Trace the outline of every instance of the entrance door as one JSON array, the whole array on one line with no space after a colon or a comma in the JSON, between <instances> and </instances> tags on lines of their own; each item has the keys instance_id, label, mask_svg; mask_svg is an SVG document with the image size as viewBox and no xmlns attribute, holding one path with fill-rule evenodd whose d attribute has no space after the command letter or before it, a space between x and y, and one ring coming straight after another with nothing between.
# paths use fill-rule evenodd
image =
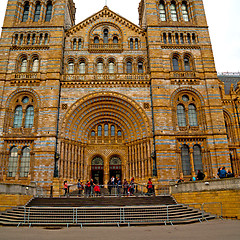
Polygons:
<instances>
[{"instance_id":1,"label":"entrance door","mask_svg":"<svg viewBox=\"0 0 240 240\"><path fill-rule=\"evenodd\" d=\"M121 159L118 157L113 157L110 159L109 166L109 173L110 179L113 175L114 176L116 180L117 176L119 178L122 180L122 176L121 163Z\"/></svg>"},{"instance_id":2,"label":"entrance door","mask_svg":"<svg viewBox=\"0 0 240 240\"><path fill-rule=\"evenodd\" d=\"M93 179L94 183L99 183L97 184L103 185L103 179L104 173L103 175L104 164L103 159L101 157L97 156L98 157L94 157L92 161L91 170L91 178Z\"/></svg>"}]
</instances>

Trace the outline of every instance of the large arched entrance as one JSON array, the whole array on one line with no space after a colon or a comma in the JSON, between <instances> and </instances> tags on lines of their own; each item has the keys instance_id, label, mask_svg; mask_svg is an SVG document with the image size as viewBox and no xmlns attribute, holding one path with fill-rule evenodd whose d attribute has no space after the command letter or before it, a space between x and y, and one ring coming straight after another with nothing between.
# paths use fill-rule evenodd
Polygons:
<instances>
[{"instance_id":1,"label":"large arched entrance","mask_svg":"<svg viewBox=\"0 0 240 240\"><path fill-rule=\"evenodd\" d=\"M93 179L94 183L97 183L101 185L103 184L104 168L104 162L102 158L98 156L97 156L93 158L91 164L91 178Z\"/></svg>"},{"instance_id":2,"label":"large arched entrance","mask_svg":"<svg viewBox=\"0 0 240 240\"><path fill-rule=\"evenodd\" d=\"M61 135L61 143L60 148L61 154L59 167L60 177L67 179L75 179L79 178L84 181L94 177L100 183L106 184L113 174L117 177L129 179L134 176L136 180L144 180L152 175L152 161L151 157L152 145L151 131L148 117L139 104L126 96L112 92L96 93L86 96L75 103L66 114L62 122ZM96 164L92 162L96 156L101 156L102 162L97 158L101 164Z\"/></svg>"},{"instance_id":3,"label":"large arched entrance","mask_svg":"<svg viewBox=\"0 0 240 240\"><path fill-rule=\"evenodd\" d=\"M122 163L120 158L116 156L115 156L111 158L109 164L109 175L110 177L114 176L115 178L119 177L118 178L122 179Z\"/></svg>"}]
</instances>

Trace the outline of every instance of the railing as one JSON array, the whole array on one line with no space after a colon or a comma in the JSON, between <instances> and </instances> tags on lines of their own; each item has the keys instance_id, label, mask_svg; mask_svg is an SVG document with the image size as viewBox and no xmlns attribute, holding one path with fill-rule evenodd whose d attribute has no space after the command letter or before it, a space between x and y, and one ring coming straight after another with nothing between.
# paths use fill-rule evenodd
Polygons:
<instances>
[{"instance_id":1,"label":"railing","mask_svg":"<svg viewBox=\"0 0 240 240\"><path fill-rule=\"evenodd\" d=\"M95 194L94 187L93 185L90 189L87 189L85 185L84 189L79 192L81 193L78 193L78 191L77 184L69 184L67 193L65 196L63 187L59 189L60 194L61 193L59 197L67 196L70 197L78 196L79 197L98 197L111 196L115 197L120 196L133 196L131 195L140 196L156 196L165 195L169 196L169 188L168 186L158 185L153 185L153 190L151 191L148 190L146 185L136 183L135 182L133 190L129 185L126 190L124 190L124 186L117 186L117 184L113 185L99 185L100 189L100 194L96 193Z\"/></svg>"},{"instance_id":2,"label":"railing","mask_svg":"<svg viewBox=\"0 0 240 240\"><path fill-rule=\"evenodd\" d=\"M123 50L122 44L108 44L102 43L104 44L90 44L89 47L89 52L122 52Z\"/></svg>"}]
</instances>

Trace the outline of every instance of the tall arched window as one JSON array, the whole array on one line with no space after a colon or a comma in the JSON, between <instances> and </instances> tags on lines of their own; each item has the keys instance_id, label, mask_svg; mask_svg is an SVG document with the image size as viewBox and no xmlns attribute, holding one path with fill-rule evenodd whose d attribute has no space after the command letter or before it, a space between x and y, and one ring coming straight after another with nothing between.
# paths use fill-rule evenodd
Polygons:
<instances>
[{"instance_id":1,"label":"tall arched window","mask_svg":"<svg viewBox=\"0 0 240 240\"><path fill-rule=\"evenodd\" d=\"M132 63L133 62L129 61L127 63L127 73L132 73Z\"/></svg>"},{"instance_id":2,"label":"tall arched window","mask_svg":"<svg viewBox=\"0 0 240 240\"><path fill-rule=\"evenodd\" d=\"M15 34L14 40L14 44L17 45L18 43L18 34Z\"/></svg>"},{"instance_id":3,"label":"tall arched window","mask_svg":"<svg viewBox=\"0 0 240 240\"><path fill-rule=\"evenodd\" d=\"M41 32L39 39L39 44L42 44L43 42L43 34Z\"/></svg>"},{"instance_id":4,"label":"tall arched window","mask_svg":"<svg viewBox=\"0 0 240 240\"><path fill-rule=\"evenodd\" d=\"M167 44L167 40L166 33L163 33L163 40L164 44Z\"/></svg>"},{"instance_id":5,"label":"tall arched window","mask_svg":"<svg viewBox=\"0 0 240 240\"><path fill-rule=\"evenodd\" d=\"M53 8L51 0L50 2L48 2L46 10L46 15L45 20L46 22L50 22L50 21L52 17L52 10Z\"/></svg>"},{"instance_id":6,"label":"tall arched window","mask_svg":"<svg viewBox=\"0 0 240 240\"><path fill-rule=\"evenodd\" d=\"M81 61L79 65L79 73L81 74L85 74L86 70L85 67L86 69L85 62L83 61Z\"/></svg>"},{"instance_id":7,"label":"tall arched window","mask_svg":"<svg viewBox=\"0 0 240 240\"><path fill-rule=\"evenodd\" d=\"M31 128L33 127L34 115L34 107L30 105L30 106L27 107L25 117L25 123L24 127L27 128Z\"/></svg>"},{"instance_id":8,"label":"tall arched window","mask_svg":"<svg viewBox=\"0 0 240 240\"><path fill-rule=\"evenodd\" d=\"M116 44L118 43L118 38L119 37L115 36L113 38L113 43Z\"/></svg>"},{"instance_id":9,"label":"tall arched window","mask_svg":"<svg viewBox=\"0 0 240 240\"><path fill-rule=\"evenodd\" d=\"M15 177L17 172L18 160L18 151L17 147L13 147L10 151L9 161L8 166L8 172L7 176L10 177Z\"/></svg>"},{"instance_id":10,"label":"tall arched window","mask_svg":"<svg viewBox=\"0 0 240 240\"><path fill-rule=\"evenodd\" d=\"M183 33L181 33L180 36L180 40L181 44L184 44L184 40Z\"/></svg>"},{"instance_id":11,"label":"tall arched window","mask_svg":"<svg viewBox=\"0 0 240 240\"><path fill-rule=\"evenodd\" d=\"M168 35L168 41L170 45L172 42L172 36L170 32Z\"/></svg>"},{"instance_id":12,"label":"tall arched window","mask_svg":"<svg viewBox=\"0 0 240 240\"><path fill-rule=\"evenodd\" d=\"M182 167L183 175L186 176L191 175L191 168L190 159L189 148L188 146L184 144L181 149L181 153Z\"/></svg>"},{"instance_id":13,"label":"tall arched window","mask_svg":"<svg viewBox=\"0 0 240 240\"><path fill-rule=\"evenodd\" d=\"M179 62L177 57L173 57L172 61L173 67L173 71L179 71Z\"/></svg>"},{"instance_id":14,"label":"tall arched window","mask_svg":"<svg viewBox=\"0 0 240 240\"><path fill-rule=\"evenodd\" d=\"M48 44L48 34L47 33L45 34L44 43L45 45Z\"/></svg>"},{"instance_id":15,"label":"tall arched window","mask_svg":"<svg viewBox=\"0 0 240 240\"><path fill-rule=\"evenodd\" d=\"M144 72L143 69L143 62L139 61L141 62L138 62L138 73L142 74Z\"/></svg>"},{"instance_id":16,"label":"tall arched window","mask_svg":"<svg viewBox=\"0 0 240 240\"><path fill-rule=\"evenodd\" d=\"M36 36L37 35L33 34L32 39L32 44L33 46L36 42Z\"/></svg>"},{"instance_id":17,"label":"tall arched window","mask_svg":"<svg viewBox=\"0 0 240 240\"><path fill-rule=\"evenodd\" d=\"M105 124L104 127L104 136L108 136L108 124Z\"/></svg>"},{"instance_id":18,"label":"tall arched window","mask_svg":"<svg viewBox=\"0 0 240 240\"><path fill-rule=\"evenodd\" d=\"M39 59L37 58L35 58L33 59L32 72L38 72L39 70Z\"/></svg>"},{"instance_id":19,"label":"tall arched window","mask_svg":"<svg viewBox=\"0 0 240 240\"><path fill-rule=\"evenodd\" d=\"M130 48L132 51L133 47L133 39L131 37L130 42Z\"/></svg>"},{"instance_id":20,"label":"tall arched window","mask_svg":"<svg viewBox=\"0 0 240 240\"><path fill-rule=\"evenodd\" d=\"M78 50L82 49L82 40L80 38L78 41Z\"/></svg>"},{"instance_id":21,"label":"tall arched window","mask_svg":"<svg viewBox=\"0 0 240 240\"><path fill-rule=\"evenodd\" d=\"M19 171L20 175L20 177L28 177L30 166L30 148L28 147L24 147L26 148L23 148L21 157L20 162L21 162Z\"/></svg>"},{"instance_id":22,"label":"tall arched window","mask_svg":"<svg viewBox=\"0 0 240 240\"><path fill-rule=\"evenodd\" d=\"M175 2L172 2L170 6L170 9L172 21L178 21L177 16L176 6Z\"/></svg>"},{"instance_id":23,"label":"tall arched window","mask_svg":"<svg viewBox=\"0 0 240 240\"><path fill-rule=\"evenodd\" d=\"M194 145L193 150L193 155L194 165L194 169L196 173L196 175L198 170L203 171L202 156L201 147L198 145Z\"/></svg>"},{"instance_id":24,"label":"tall arched window","mask_svg":"<svg viewBox=\"0 0 240 240\"><path fill-rule=\"evenodd\" d=\"M192 126L198 126L197 113L196 108L194 104L189 104L188 109L189 125Z\"/></svg>"},{"instance_id":25,"label":"tall arched window","mask_svg":"<svg viewBox=\"0 0 240 240\"><path fill-rule=\"evenodd\" d=\"M77 46L77 42L75 38L73 41L73 50L76 50Z\"/></svg>"},{"instance_id":26,"label":"tall arched window","mask_svg":"<svg viewBox=\"0 0 240 240\"><path fill-rule=\"evenodd\" d=\"M192 40L195 45L196 43L196 37L194 32L192 35Z\"/></svg>"},{"instance_id":27,"label":"tall arched window","mask_svg":"<svg viewBox=\"0 0 240 240\"><path fill-rule=\"evenodd\" d=\"M187 9L187 5L184 1L182 4L182 10L183 20L185 21L189 21L188 13Z\"/></svg>"},{"instance_id":28,"label":"tall arched window","mask_svg":"<svg viewBox=\"0 0 240 240\"><path fill-rule=\"evenodd\" d=\"M72 61L71 60L68 64L68 74L73 74L74 72L74 62Z\"/></svg>"},{"instance_id":29,"label":"tall arched window","mask_svg":"<svg viewBox=\"0 0 240 240\"><path fill-rule=\"evenodd\" d=\"M175 40L176 44L179 44L179 37L178 33L175 33Z\"/></svg>"},{"instance_id":30,"label":"tall arched window","mask_svg":"<svg viewBox=\"0 0 240 240\"><path fill-rule=\"evenodd\" d=\"M191 69L190 65L190 61L189 57L184 57L184 65L185 71L190 71Z\"/></svg>"},{"instance_id":31,"label":"tall arched window","mask_svg":"<svg viewBox=\"0 0 240 240\"><path fill-rule=\"evenodd\" d=\"M38 22L40 18L41 9L41 5L39 1L36 3L35 9L34 20L32 21L37 22Z\"/></svg>"},{"instance_id":32,"label":"tall arched window","mask_svg":"<svg viewBox=\"0 0 240 240\"><path fill-rule=\"evenodd\" d=\"M20 37L20 45L24 44L23 43L23 34L21 34Z\"/></svg>"},{"instance_id":33,"label":"tall arched window","mask_svg":"<svg viewBox=\"0 0 240 240\"><path fill-rule=\"evenodd\" d=\"M111 136L115 136L115 126L113 125L111 125Z\"/></svg>"},{"instance_id":34,"label":"tall arched window","mask_svg":"<svg viewBox=\"0 0 240 240\"><path fill-rule=\"evenodd\" d=\"M114 62L112 61L110 61L109 64L108 68L109 66L109 72L110 74L114 73Z\"/></svg>"},{"instance_id":35,"label":"tall arched window","mask_svg":"<svg viewBox=\"0 0 240 240\"><path fill-rule=\"evenodd\" d=\"M159 12L161 21L166 21L166 15L164 3L163 1L160 1L159 8Z\"/></svg>"},{"instance_id":36,"label":"tall arched window","mask_svg":"<svg viewBox=\"0 0 240 240\"><path fill-rule=\"evenodd\" d=\"M99 37L95 36L94 39L94 43L97 44L99 43Z\"/></svg>"},{"instance_id":37,"label":"tall arched window","mask_svg":"<svg viewBox=\"0 0 240 240\"><path fill-rule=\"evenodd\" d=\"M182 104L178 104L177 107L177 112L178 126L181 127L185 127L186 125L186 114L184 106Z\"/></svg>"},{"instance_id":38,"label":"tall arched window","mask_svg":"<svg viewBox=\"0 0 240 240\"><path fill-rule=\"evenodd\" d=\"M136 37L135 42L135 49L138 49L139 48L138 39Z\"/></svg>"},{"instance_id":39,"label":"tall arched window","mask_svg":"<svg viewBox=\"0 0 240 240\"><path fill-rule=\"evenodd\" d=\"M100 124L98 127L98 135L99 137L102 136L102 126Z\"/></svg>"},{"instance_id":40,"label":"tall arched window","mask_svg":"<svg viewBox=\"0 0 240 240\"><path fill-rule=\"evenodd\" d=\"M22 125L22 119L23 115L22 106L17 106L15 109L14 115L14 119L13 128L20 128Z\"/></svg>"},{"instance_id":41,"label":"tall arched window","mask_svg":"<svg viewBox=\"0 0 240 240\"><path fill-rule=\"evenodd\" d=\"M29 33L27 36L27 45L29 45L31 40L31 35Z\"/></svg>"},{"instance_id":42,"label":"tall arched window","mask_svg":"<svg viewBox=\"0 0 240 240\"><path fill-rule=\"evenodd\" d=\"M103 43L108 43L108 29L104 29L103 34L104 35L103 38Z\"/></svg>"},{"instance_id":43,"label":"tall arched window","mask_svg":"<svg viewBox=\"0 0 240 240\"><path fill-rule=\"evenodd\" d=\"M187 40L190 45L191 43L191 36L189 32L187 35Z\"/></svg>"},{"instance_id":44,"label":"tall arched window","mask_svg":"<svg viewBox=\"0 0 240 240\"><path fill-rule=\"evenodd\" d=\"M101 61L97 63L97 73L101 73L99 74L103 73L103 62Z\"/></svg>"},{"instance_id":45,"label":"tall arched window","mask_svg":"<svg viewBox=\"0 0 240 240\"><path fill-rule=\"evenodd\" d=\"M24 6L23 17L22 18L22 22L26 22L28 20L29 10L29 2L26 2Z\"/></svg>"},{"instance_id":46,"label":"tall arched window","mask_svg":"<svg viewBox=\"0 0 240 240\"><path fill-rule=\"evenodd\" d=\"M20 72L27 72L27 59L25 58L24 57L21 61Z\"/></svg>"}]
</instances>

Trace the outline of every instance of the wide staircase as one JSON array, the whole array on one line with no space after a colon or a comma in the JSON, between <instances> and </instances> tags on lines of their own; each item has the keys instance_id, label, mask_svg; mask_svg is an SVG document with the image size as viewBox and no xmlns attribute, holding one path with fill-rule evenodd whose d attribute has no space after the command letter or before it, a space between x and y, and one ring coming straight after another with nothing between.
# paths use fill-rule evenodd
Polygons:
<instances>
[{"instance_id":1,"label":"wide staircase","mask_svg":"<svg viewBox=\"0 0 240 240\"><path fill-rule=\"evenodd\" d=\"M63 198L33 198L26 206L14 208L5 212L0 215L0 225L47 226L75 226L98 225L120 225L157 224L181 224L192 223L212 219L215 217L195 209L193 209L183 205L177 204L171 196L153 196L149 197L107 197L79 198L75 197Z\"/></svg>"}]
</instances>

